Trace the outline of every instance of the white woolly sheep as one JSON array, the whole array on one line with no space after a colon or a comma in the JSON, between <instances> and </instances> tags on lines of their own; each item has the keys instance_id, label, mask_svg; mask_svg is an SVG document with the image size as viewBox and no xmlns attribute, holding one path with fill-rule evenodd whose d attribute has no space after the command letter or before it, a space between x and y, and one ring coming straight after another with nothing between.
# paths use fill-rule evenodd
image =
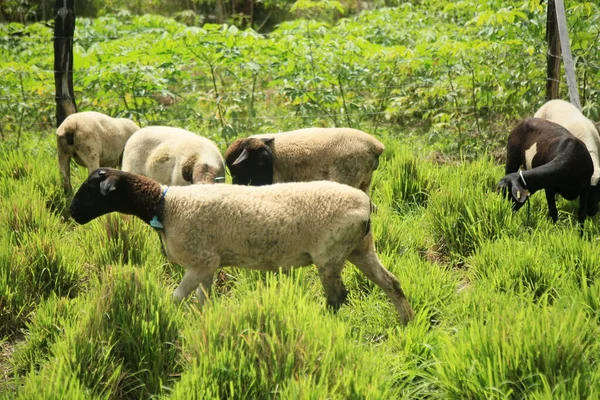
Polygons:
<instances>
[{"instance_id":1,"label":"white woolly sheep","mask_svg":"<svg viewBox=\"0 0 600 400\"><path fill-rule=\"evenodd\" d=\"M173 296L179 302L195 289L201 305L210 291L215 271L222 266L236 266L271 271L315 264L326 295L327 304L336 311L345 300L347 293L340 276L346 260L350 261L372 281L382 288L398 311L402 323L406 324L413 317L413 312L396 278L380 262L376 254L370 228L370 199L366 194L349 186L327 181L279 184L261 187L203 184L188 186L164 187L152 179L118 170L102 168L92 173L79 189L72 202L70 212L77 223L85 224L97 217L112 212L117 212L134 215L159 230L169 260L186 267L185 274Z\"/></svg>"},{"instance_id":2,"label":"white woolly sheep","mask_svg":"<svg viewBox=\"0 0 600 400\"><path fill-rule=\"evenodd\" d=\"M596 186L600 178L600 137L593 122L584 116L579 109L567 101L557 99L546 102L535 114L534 117L541 118L551 121L560 125L567 129L570 133L582 141L585 145L590 153L594 168L594 171L591 178L591 185Z\"/></svg>"},{"instance_id":3,"label":"white woolly sheep","mask_svg":"<svg viewBox=\"0 0 600 400\"><path fill-rule=\"evenodd\" d=\"M234 184L260 186L274 183L328 180L346 184L368 193L373 171L378 167L378 160L384 149L384 145L369 134L355 129L345 128L307 128L283 133L255 135L248 138L237 139L230 145L225 154L225 159Z\"/></svg>"},{"instance_id":4,"label":"white woolly sheep","mask_svg":"<svg viewBox=\"0 0 600 400\"><path fill-rule=\"evenodd\" d=\"M123 118L114 118L98 112L88 111L69 115L56 130L58 159L64 191L70 197L72 190L70 179L70 159L73 158L77 164L86 167L90 173L102 166L111 167L119 167L126 140L140 128L133 121Z\"/></svg>"},{"instance_id":5,"label":"white woolly sheep","mask_svg":"<svg viewBox=\"0 0 600 400\"><path fill-rule=\"evenodd\" d=\"M578 213L579 221L582 227L587 216L594 216L598 210L599 192L596 187L589 185L593 170L593 164L589 153L584 143L560 125L547 120L536 118L529 118L520 122L510 133L507 148L506 174L498 184L498 188L511 193L513 201L513 210L519 210L530 195L538 190L545 189L550 216L553 222L557 222L558 214L554 195L559 194L569 200L574 200L579 196L580 204ZM524 171L519 171L520 167L524 167Z\"/></svg>"},{"instance_id":6,"label":"white woolly sheep","mask_svg":"<svg viewBox=\"0 0 600 400\"><path fill-rule=\"evenodd\" d=\"M181 186L200 183L223 183L225 179L225 166L219 150L214 142L184 129L162 126L152 126L139 129L127 142L124 149L122 170L129 172L143 175L166 185L174 185Z\"/></svg>"}]
</instances>

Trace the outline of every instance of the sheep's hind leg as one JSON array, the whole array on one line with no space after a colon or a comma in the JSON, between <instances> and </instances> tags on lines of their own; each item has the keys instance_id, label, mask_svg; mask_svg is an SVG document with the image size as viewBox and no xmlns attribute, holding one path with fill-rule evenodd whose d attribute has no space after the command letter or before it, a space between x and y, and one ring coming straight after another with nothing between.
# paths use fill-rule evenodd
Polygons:
<instances>
[{"instance_id":1,"label":"sheep's hind leg","mask_svg":"<svg viewBox=\"0 0 600 400\"><path fill-rule=\"evenodd\" d=\"M72 197L72 188L70 178L70 156L65 150L61 148L60 140L59 138L58 151L58 159L59 165L62 181L63 191L68 197Z\"/></svg>"},{"instance_id":2,"label":"sheep's hind leg","mask_svg":"<svg viewBox=\"0 0 600 400\"><path fill-rule=\"evenodd\" d=\"M399 314L402 324L406 325L413 317L414 313L403 291L397 278L383 266L376 255L371 235L371 233L363 239L359 248L350 254L348 260L366 275L369 279L382 288L396 308Z\"/></svg>"},{"instance_id":3,"label":"sheep's hind leg","mask_svg":"<svg viewBox=\"0 0 600 400\"><path fill-rule=\"evenodd\" d=\"M317 264L320 279L326 296L327 304L334 312L337 311L346 300L347 296L347 291L341 279L341 273L344 266L344 261L336 262L329 261L327 262Z\"/></svg>"}]
</instances>

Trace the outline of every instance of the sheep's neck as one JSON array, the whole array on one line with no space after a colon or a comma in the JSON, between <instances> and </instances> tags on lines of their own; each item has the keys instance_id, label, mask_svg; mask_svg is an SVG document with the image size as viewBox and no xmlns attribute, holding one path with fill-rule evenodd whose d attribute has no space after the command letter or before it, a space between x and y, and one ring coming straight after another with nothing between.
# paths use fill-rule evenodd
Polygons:
<instances>
[{"instance_id":1,"label":"sheep's neck","mask_svg":"<svg viewBox=\"0 0 600 400\"><path fill-rule=\"evenodd\" d=\"M162 221L164 216L164 204L161 186L159 183L143 177L136 177L129 186L130 190L127 192L125 201L130 208L128 213L136 216L149 224L152 219L156 216L159 221Z\"/></svg>"}]
</instances>

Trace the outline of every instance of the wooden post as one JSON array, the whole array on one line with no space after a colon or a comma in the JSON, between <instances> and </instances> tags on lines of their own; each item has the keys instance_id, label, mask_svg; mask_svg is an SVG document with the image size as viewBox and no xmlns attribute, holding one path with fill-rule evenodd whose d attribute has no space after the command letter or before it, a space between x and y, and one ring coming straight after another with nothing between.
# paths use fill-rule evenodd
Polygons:
<instances>
[{"instance_id":1,"label":"wooden post","mask_svg":"<svg viewBox=\"0 0 600 400\"><path fill-rule=\"evenodd\" d=\"M555 0L548 0L548 4L546 30L546 39L548 44L547 61L547 73L546 96L546 101L558 98L559 94L560 72L560 58L561 52L560 41L558 31L558 25L557 21Z\"/></svg>"},{"instance_id":2,"label":"wooden post","mask_svg":"<svg viewBox=\"0 0 600 400\"><path fill-rule=\"evenodd\" d=\"M74 4L75 0L55 0L54 11L55 18L54 37L54 59L55 93L56 110L57 128L61 124L68 115L77 112L73 87L73 39L75 28L75 17Z\"/></svg>"}]
</instances>

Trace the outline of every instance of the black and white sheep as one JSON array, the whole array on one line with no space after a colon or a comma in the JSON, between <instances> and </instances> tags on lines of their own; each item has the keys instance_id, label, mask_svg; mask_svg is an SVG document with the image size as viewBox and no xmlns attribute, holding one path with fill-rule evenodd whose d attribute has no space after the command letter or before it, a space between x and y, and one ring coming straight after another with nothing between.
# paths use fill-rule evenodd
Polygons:
<instances>
[{"instance_id":1,"label":"black and white sheep","mask_svg":"<svg viewBox=\"0 0 600 400\"><path fill-rule=\"evenodd\" d=\"M133 121L123 118L114 118L98 112L88 111L69 115L61 124L56 131L58 160L62 179L63 188L66 194L70 196L72 192L70 177L70 159L73 158L77 164L86 167L89 173L101 167L119 167L125 144L130 136L140 128Z\"/></svg>"},{"instance_id":2,"label":"black and white sheep","mask_svg":"<svg viewBox=\"0 0 600 400\"><path fill-rule=\"evenodd\" d=\"M578 108L565 100L555 99L547 102L535 113L534 117L545 119L558 124L564 127L573 135L582 141L586 146L590 154L594 167L594 171L591 178L591 185L596 186L600 178L600 136L593 122L586 118Z\"/></svg>"},{"instance_id":3,"label":"black and white sheep","mask_svg":"<svg viewBox=\"0 0 600 400\"><path fill-rule=\"evenodd\" d=\"M553 222L557 221L558 215L555 198L557 193L569 200L581 199L578 214L579 223L583 224L587 216L594 216L598 210L598 191L589 184L593 171L593 164L588 150L583 142L572 135L564 127L544 119L534 118L529 118L520 122L510 133L507 148L506 175L499 181L498 188L510 192L513 202L513 208L517 210L522 207L528 196L541 189L545 190L550 216ZM522 166L524 171L518 171Z\"/></svg>"},{"instance_id":4,"label":"black and white sheep","mask_svg":"<svg viewBox=\"0 0 600 400\"><path fill-rule=\"evenodd\" d=\"M162 126L150 126L141 129L131 136L125 145L122 170L146 176L163 184L181 186L200 183L225 183L225 167L223 159L218 148L214 142L184 129Z\"/></svg>"},{"instance_id":5,"label":"black and white sheep","mask_svg":"<svg viewBox=\"0 0 600 400\"><path fill-rule=\"evenodd\" d=\"M346 299L347 292L342 282L341 273L346 260L350 261L370 279L384 290L399 313L401 322L405 324L413 317L413 311L396 278L380 262L376 254L370 228L370 198L364 193L349 186L327 181L279 184L260 187L229 185L200 185L165 187L146 177L117 170L102 168L92 173L76 193L70 208L71 215L79 224L84 224L99 216L112 212L132 214L158 229L170 260L185 267L187 271L173 296L179 302L197 288L198 302L203 303L210 290L215 272L222 266L236 266L271 271L315 264L324 289L328 305L337 310Z\"/></svg>"},{"instance_id":6,"label":"black and white sheep","mask_svg":"<svg viewBox=\"0 0 600 400\"><path fill-rule=\"evenodd\" d=\"M368 133L348 128L307 128L283 133L257 135L236 140L230 145L225 154L225 159L234 184L260 186L274 183L328 180L346 184L368 193L373 171L378 167L378 160L384 149L384 145Z\"/></svg>"}]
</instances>

